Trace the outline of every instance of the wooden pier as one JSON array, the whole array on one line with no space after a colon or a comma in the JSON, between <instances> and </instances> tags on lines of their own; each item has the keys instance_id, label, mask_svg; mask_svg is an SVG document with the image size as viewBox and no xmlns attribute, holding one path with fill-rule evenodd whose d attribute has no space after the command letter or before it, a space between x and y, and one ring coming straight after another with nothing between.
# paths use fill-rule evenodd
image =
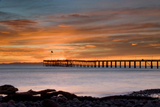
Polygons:
<instances>
[{"instance_id":1,"label":"wooden pier","mask_svg":"<svg viewBox=\"0 0 160 107\"><path fill-rule=\"evenodd\" d=\"M147 60L141 59L143 60L43 60L43 65L46 66L56 66L71 67L93 67L97 68L95 67L101 68L99 67L104 68L110 68L108 67L113 68L113 67L115 68L119 67L120 68L142 68L142 62L144 67L144 68L148 68L148 67L152 69L155 68L159 69L159 64L160 60Z\"/></svg>"}]
</instances>

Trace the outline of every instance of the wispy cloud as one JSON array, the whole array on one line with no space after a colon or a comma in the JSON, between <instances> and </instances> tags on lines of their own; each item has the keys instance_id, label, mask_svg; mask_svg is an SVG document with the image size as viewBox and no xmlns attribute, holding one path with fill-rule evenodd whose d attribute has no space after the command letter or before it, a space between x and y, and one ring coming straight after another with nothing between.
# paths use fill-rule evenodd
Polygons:
<instances>
[{"instance_id":1,"label":"wispy cloud","mask_svg":"<svg viewBox=\"0 0 160 107\"><path fill-rule=\"evenodd\" d=\"M14 29L18 28L22 28L26 27L37 24L39 23L29 20L25 19L23 20L10 20L4 21L0 21L0 25L1 24L4 26L8 26L12 28L16 28Z\"/></svg>"}]
</instances>

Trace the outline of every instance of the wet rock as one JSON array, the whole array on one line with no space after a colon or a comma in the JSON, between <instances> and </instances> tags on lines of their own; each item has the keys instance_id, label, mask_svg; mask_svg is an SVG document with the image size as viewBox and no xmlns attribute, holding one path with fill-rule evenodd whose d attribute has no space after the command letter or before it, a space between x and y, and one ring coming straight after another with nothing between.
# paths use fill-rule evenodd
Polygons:
<instances>
[{"instance_id":1,"label":"wet rock","mask_svg":"<svg viewBox=\"0 0 160 107\"><path fill-rule=\"evenodd\" d=\"M57 96L54 96L50 98L51 100L56 101L57 101Z\"/></svg>"},{"instance_id":2,"label":"wet rock","mask_svg":"<svg viewBox=\"0 0 160 107\"><path fill-rule=\"evenodd\" d=\"M30 90L26 92L33 95L41 94L40 95L42 96L40 97L45 97L51 94L52 93L56 92L56 90L54 89L44 89L46 90L36 91Z\"/></svg>"},{"instance_id":3,"label":"wet rock","mask_svg":"<svg viewBox=\"0 0 160 107\"><path fill-rule=\"evenodd\" d=\"M148 100L148 104L147 102L143 107L155 107L150 100L149 102Z\"/></svg>"},{"instance_id":4,"label":"wet rock","mask_svg":"<svg viewBox=\"0 0 160 107\"><path fill-rule=\"evenodd\" d=\"M107 105L111 105L113 103L111 101L107 101L106 103Z\"/></svg>"},{"instance_id":5,"label":"wet rock","mask_svg":"<svg viewBox=\"0 0 160 107\"><path fill-rule=\"evenodd\" d=\"M15 103L15 101L13 100L11 100L6 104L10 105L14 105Z\"/></svg>"},{"instance_id":6,"label":"wet rock","mask_svg":"<svg viewBox=\"0 0 160 107\"><path fill-rule=\"evenodd\" d=\"M11 85L3 85L1 86L0 87L0 94L12 94L16 92L17 90L18 92L18 89Z\"/></svg>"},{"instance_id":7,"label":"wet rock","mask_svg":"<svg viewBox=\"0 0 160 107\"><path fill-rule=\"evenodd\" d=\"M71 99L76 98L78 97L74 94L72 94L68 92L63 91L59 91L56 93L61 94L67 98L67 99Z\"/></svg>"},{"instance_id":8,"label":"wet rock","mask_svg":"<svg viewBox=\"0 0 160 107\"><path fill-rule=\"evenodd\" d=\"M2 100L3 96L0 96L0 103Z\"/></svg>"},{"instance_id":9,"label":"wet rock","mask_svg":"<svg viewBox=\"0 0 160 107\"><path fill-rule=\"evenodd\" d=\"M57 97L57 101L60 102L66 102L68 99L64 96L61 94L60 93Z\"/></svg>"},{"instance_id":10,"label":"wet rock","mask_svg":"<svg viewBox=\"0 0 160 107\"><path fill-rule=\"evenodd\" d=\"M134 105L132 103L128 102L126 106L127 107L132 107Z\"/></svg>"},{"instance_id":11,"label":"wet rock","mask_svg":"<svg viewBox=\"0 0 160 107\"><path fill-rule=\"evenodd\" d=\"M9 99L13 99L15 101L28 101L33 99L33 96L31 94L27 93L16 93L14 94L9 95L5 98Z\"/></svg>"},{"instance_id":12,"label":"wet rock","mask_svg":"<svg viewBox=\"0 0 160 107\"><path fill-rule=\"evenodd\" d=\"M128 95L135 96L144 96L149 97L154 94L158 94L156 95L160 94L160 89L149 89L145 90L135 91Z\"/></svg>"},{"instance_id":13,"label":"wet rock","mask_svg":"<svg viewBox=\"0 0 160 107\"><path fill-rule=\"evenodd\" d=\"M0 107L7 107L7 103L0 103Z\"/></svg>"},{"instance_id":14,"label":"wet rock","mask_svg":"<svg viewBox=\"0 0 160 107\"><path fill-rule=\"evenodd\" d=\"M74 98L73 101L74 103L78 103L78 104L82 103L78 98Z\"/></svg>"},{"instance_id":15,"label":"wet rock","mask_svg":"<svg viewBox=\"0 0 160 107\"><path fill-rule=\"evenodd\" d=\"M51 100L47 99L45 99L42 103L43 106L46 107L63 107L61 106L57 103Z\"/></svg>"},{"instance_id":16,"label":"wet rock","mask_svg":"<svg viewBox=\"0 0 160 107\"><path fill-rule=\"evenodd\" d=\"M15 107L17 106L11 105L6 106L9 107Z\"/></svg>"},{"instance_id":17,"label":"wet rock","mask_svg":"<svg viewBox=\"0 0 160 107\"><path fill-rule=\"evenodd\" d=\"M26 107L21 101L18 105L18 107Z\"/></svg>"}]
</instances>

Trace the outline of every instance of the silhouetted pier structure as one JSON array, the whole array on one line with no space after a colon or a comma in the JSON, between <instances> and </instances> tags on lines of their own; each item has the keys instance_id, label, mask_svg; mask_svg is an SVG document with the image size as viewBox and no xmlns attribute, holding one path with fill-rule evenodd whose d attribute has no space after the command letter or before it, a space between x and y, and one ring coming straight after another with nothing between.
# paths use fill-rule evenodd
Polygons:
<instances>
[{"instance_id":1,"label":"silhouetted pier structure","mask_svg":"<svg viewBox=\"0 0 160 107\"><path fill-rule=\"evenodd\" d=\"M43 60L43 65L46 66L56 66L71 67L93 67L97 68L95 67L101 68L99 67L104 68L109 68L107 67L113 68L113 67L117 68L119 65L119 68L128 68L126 67L130 68L134 67L135 68L139 67L140 69L142 66L142 62L145 69L146 68L150 67L152 69L156 67L157 69L159 68L159 64L160 60L145 60L141 59L143 60Z\"/></svg>"}]
</instances>

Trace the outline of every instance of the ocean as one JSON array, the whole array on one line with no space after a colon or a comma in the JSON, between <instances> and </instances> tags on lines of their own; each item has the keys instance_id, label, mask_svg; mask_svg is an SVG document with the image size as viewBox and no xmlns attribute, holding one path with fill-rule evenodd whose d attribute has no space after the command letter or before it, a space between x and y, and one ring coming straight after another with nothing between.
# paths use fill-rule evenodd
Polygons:
<instances>
[{"instance_id":1,"label":"ocean","mask_svg":"<svg viewBox=\"0 0 160 107\"><path fill-rule=\"evenodd\" d=\"M147 89L151 89L160 88L160 69L155 69L157 68L152 69L148 68L147 69L143 68L142 69L136 68L96 68L64 67L54 67L48 66L48 67L41 65L0 65L0 85L9 84L14 86L18 88L19 92L23 92L27 91L31 89L37 91L39 91L45 89L52 89L61 90L73 93L79 96L84 96L101 97L113 95L125 94L129 93L133 91L137 91Z\"/></svg>"}]
</instances>

